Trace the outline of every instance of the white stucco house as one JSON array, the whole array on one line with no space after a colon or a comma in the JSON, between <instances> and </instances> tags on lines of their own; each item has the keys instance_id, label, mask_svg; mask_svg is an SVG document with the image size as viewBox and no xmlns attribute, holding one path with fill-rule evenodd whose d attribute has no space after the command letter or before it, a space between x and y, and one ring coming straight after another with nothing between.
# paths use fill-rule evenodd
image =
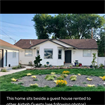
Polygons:
<instances>
[{"instance_id":1,"label":"white stucco house","mask_svg":"<svg viewBox=\"0 0 105 105\"><path fill-rule=\"evenodd\" d=\"M8 67L17 66L19 63L19 50L20 50L22 49L18 47L9 43L4 41L0 39L0 67Z\"/></svg>"},{"instance_id":2,"label":"white stucco house","mask_svg":"<svg viewBox=\"0 0 105 105\"><path fill-rule=\"evenodd\" d=\"M20 51L19 50L19 55L20 63L25 64L29 64L30 61L34 64L35 57L39 54L42 60L41 63L43 65L45 65L48 60L49 62L49 64L58 66L63 65L64 65L64 62L69 64L73 64L74 65L75 60L78 60L79 63L82 63L82 65L91 65L91 62L93 58L92 53L96 53L96 63L97 61L98 53L98 49L96 41L93 39L21 39L14 45L24 49Z\"/></svg>"}]
</instances>

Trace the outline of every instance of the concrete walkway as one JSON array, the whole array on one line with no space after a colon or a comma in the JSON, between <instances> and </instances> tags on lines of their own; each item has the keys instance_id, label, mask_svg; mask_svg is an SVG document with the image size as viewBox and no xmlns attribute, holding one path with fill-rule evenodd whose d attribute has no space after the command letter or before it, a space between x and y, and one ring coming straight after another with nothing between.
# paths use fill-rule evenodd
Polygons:
<instances>
[{"instance_id":1,"label":"concrete walkway","mask_svg":"<svg viewBox=\"0 0 105 105\"><path fill-rule=\"evenodd\" d=\"M8 72L0 72L0 76L2 76L14 73L26 70L27 69L34 68L29 66L28 66L24 66L26 67L22 69L16 69L8 70Z\"/></svg>"}]
</instances>

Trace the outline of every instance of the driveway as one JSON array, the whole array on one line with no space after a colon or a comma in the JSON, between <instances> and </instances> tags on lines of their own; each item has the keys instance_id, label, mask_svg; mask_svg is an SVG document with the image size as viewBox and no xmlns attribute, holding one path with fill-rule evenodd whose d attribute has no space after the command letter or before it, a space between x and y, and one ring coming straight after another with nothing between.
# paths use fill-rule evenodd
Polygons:
<instances>
[{"instance_id":1,"label":"driveway","mask_svg":"<svg viewBox=\"0 0 105 105\"><path fill-rule=\"evenodd\" d=\"M14 73L26 70L26 69L33 68L33 67L28 66L24 66L26 67L22 69L15 69L17 70L11 69L13 70L8 70L8 72L0 72L0 76L2 76Z\"/></svg>"}]
</instances>

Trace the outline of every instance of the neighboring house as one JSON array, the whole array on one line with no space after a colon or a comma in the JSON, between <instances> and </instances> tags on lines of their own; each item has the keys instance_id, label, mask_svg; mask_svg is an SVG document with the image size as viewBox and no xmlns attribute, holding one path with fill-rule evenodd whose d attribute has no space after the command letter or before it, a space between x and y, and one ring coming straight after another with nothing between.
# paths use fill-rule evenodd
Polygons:
<instances>
[{"instance_id":1,"label":"neighboring house","mask_svg":"<svg viewBox=\"0 0 105 105\"><path fill-rule=\"evenodd\" d=\"M17 66L19 63L19 50L20 50L22 49L18 47L9 43L4 41L0 39L0 67L6 67Z\"/></svg>"},{"instance_id":2,"label":"neighboring house","mask_svg":"<svg viewBox=\"0 0 105 105\"><path fill-rule=\"evenodd\" d=\"M98 54L98 49L96 41L93 39L57 39L59 40L55 39L20 39L15 45L25 50L23 50L19 52L20 63L21 62L23 64L29 64L29 63L31 60L33 64L34 63L35 57L39 54L42 60L41 63L43 65L45 65L48 60L51 65L58 65L56 66L64 65L64 62L70 64L70 63L74 65L75 60L77 60L84 65L91 65L91 62L93 58L92 53L96 53L96 57L99 55ZM96 58L96 62L97 62L97 58Z\"/></svg>"}]
</instances>

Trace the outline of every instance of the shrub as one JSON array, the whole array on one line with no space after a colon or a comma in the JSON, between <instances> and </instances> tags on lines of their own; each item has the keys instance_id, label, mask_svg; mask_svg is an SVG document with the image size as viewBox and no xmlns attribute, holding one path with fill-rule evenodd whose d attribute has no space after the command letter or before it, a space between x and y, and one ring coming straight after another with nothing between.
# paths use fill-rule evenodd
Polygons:
<instances>
[{"instance_id":1,"label":"shrub","mask_svg":"<svg viewBox=\"0 0 105 105\"><path fill-rule=\"evenodd\" d=\"M31 74L32 73L27 73L27 76L30 76Z\"/></svg>"},{"instance_id":2,"label":"shrub","mask_svg":"<svg viewBox=\"0 0 105 105\"><path fill-rule=\"evenodd\" d=\"M12 69L18 69L17 66L16 67L12 67Z\"/></svg>"},{"instance_id":3,"label":"shrub","mask_svg":"<svg viewBox=\"0 0 105 105\"><path fill-rule=\"evenodd\" d=\"M57 80L56 85L59 86L66 86L67 85L67 81L65 80Z\"/></svg>"},{"instance_id":4,"label":"shrub","mask_svg":"<svg viewBox=\"0 0 105 105\"><path fill-rule=\"evenodd\" d=\"M44 65L44 67L47 67L47 65Z\"/></svg>"},{"instance_id":5,"label":"shrub","mask_svg":"<svg viewBox=\"0 0 105 105\"><path fill-rule=\"evenodd\" d=\"M64 77L64 78L68 76L67 74L62 74L60 75Z\"/></svg>"},{"instance_id":6,"label":"shrub","mask_svg":"<svg viewBox=\"0 0 105 105\"><path fill-rule=\"evenodd\" d=\"M45 79L46 79L51 75L46 75Z\"/></svg>"},{"instance_id":7,"label":"shrub","mask_svg":"<svg viewBox=\"0 0 105 105\"><path fill-rule=\"evenodd\" d=\"M1 69L1 72L7 72L7 70L5 69Z\"/></svg>"},{"instance_id":8,"label":"shrub","mask_svg":"<svg viewBox=\"0 0 105 105\"><path fill-rule=\"evenodd\" d=\"M63 71L62 74L70 74L70 72L68 71Z\"/></svg>"},{"instance_id":9,"label":"shrub","mask_svg":"<svg viewBox=\"0 0 105 105\"><path fill-rule=\"evenodd\" d=\"M31 76L32 78L36 78L36 76Z\"/></svg>"},{"instance_id":10,"label":"shrub","mask_svg":"<svg viewBox=\"0 0 105 105\"><path fill-rule=\"evenodd\" d=\"M53 76L49 76L46 80L50 81L48 80L54 80L54 77Z\"/></svg>"},{"instance_id":11,"label":"shrub","mask_svg":"<svg viewBox=\"0 0 105 105\"><path fill-rule=\"evenodd\" d=\"M51 72L52 75L56 74L54 73L56 72Z\"/></svg>"},{"instance_id":12,"label":"shrub","mask_svg":"<svg viewBox=\"0 0 105 105\"><path fill-rule=\"evenodd\" d=\"M48 80L55 80L53 79L58 76L55 75L46 75L45 79Z\"/></svg>"},{"instance_id":13,"label":"shrub","mask_svg":"<svg viewBox=\"0 0 105 105\"><path fill-rule=\"evenodd\" d=\"M30 84L31 87L38 87L38 84L36 83L34 84Z\"/></svg>"},{"instance_id":14,"label":"shrub","mask_svg":"<svg viewBox=\"0 0 105 105\"><path fill-rule=\"evenodd\" d=\"M14 78L10 79L14 82L18 81L18 80Z\"/></svg>"},{"instance_id":15,"label":"shrub","mask_svg":"<svg viewBox=\"0 0 105 105\"><path fill-rule=\"evenodd\" d=\"M103 68L105 66L102 64L100 64L99 68Z\"/></svg>"},{"instance_id":16,"label":"shrub","mask_svg":"<svg viewBox=\"0 0 105 105\"><path fill-rule=\"evenodd\" d=\"M88 84L87 83L87 87L94 87L96 85L92 84L94 85Z\"/></svg>"},{"instance_id":17,"label":"shrub","mask_svg":"<svg viewBox=\"0 0 105 105\"><path fill-rule=\"evenodd\" d=\"M36 58L35 56L34 65L35 63L35 67L41 67L42 64L40 64L40 61L42 61L42 59L40 59L40 55L39 54Z\"/></svg>"},{"instance_id":18,"label":"shrub","mask_svg":"<svg viewBox=\"0 0 105 105\"><path fill-rule=\"evenodd\" d=\"M64 80L64 77L63 76L59 76L58 78L57 76L57 80Z\"/></svg>"},{"instance_id":19,"label":"shrub","mask_svg":"<svg viewBox=\"0 0 105 105\"><path fill-rule=\"evenodd\" d=\"M34 79L32 80L34 81L38 81L38 79L36 78Z\"/></svg>"},{"instance_id":20,"label":"shrub","mask_svg":"<svg viewBox=\"0 0 105 105\"><path fill-rule=\"evenodd\" d=\"M77 76L76 75L72 75L70 78L70 80L74 81L78 79L76 78Z\"/></svg>"},{"instance_id":21,"label":"shrub","mask_svg":"<svg viewBox=\"0 0 105 105\"><path fill-rule=\"evenodd\" d=\"M92 63L91 61L93 68L95 66L96 60L95 62L96 58L96 53L93 53L93 58Z\"/></svg>"}]
</instances>

